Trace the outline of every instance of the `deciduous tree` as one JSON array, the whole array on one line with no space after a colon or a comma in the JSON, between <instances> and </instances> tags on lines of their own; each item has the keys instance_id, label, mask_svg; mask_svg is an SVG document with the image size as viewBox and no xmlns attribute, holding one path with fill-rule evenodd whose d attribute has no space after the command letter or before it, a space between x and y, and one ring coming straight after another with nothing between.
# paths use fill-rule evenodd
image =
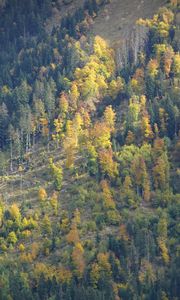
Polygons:
<instances>
[{"instance_id":1,"label":"deciduous tree","mask_svg":"<svg viewBox=\"0 0 180 300\"><path fill-rule=\"evenodd\" d=\"M111 149L107 149L99 151L98 155L99 159L100 165L103 175L107 175L111 178L113 179L114 178L118 175L118 164L113 159L113 153Z\"/></svg>"}]
</instances>

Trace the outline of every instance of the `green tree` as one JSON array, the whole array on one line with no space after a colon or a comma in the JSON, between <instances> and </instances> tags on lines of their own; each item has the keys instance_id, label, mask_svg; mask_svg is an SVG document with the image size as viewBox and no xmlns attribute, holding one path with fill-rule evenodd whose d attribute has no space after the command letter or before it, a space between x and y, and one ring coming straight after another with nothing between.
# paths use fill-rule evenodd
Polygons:
<instances>
[{"instance_id":1,"label":"green tree","mask_svg":"<svg viewBox=\"0 0 180 300\"><path fill-rule=\"evenodd\" d=\"M53 179L54 177L54 183L55 187L59 192L61 189L63 177L63 170L61 166L57 166L54 164L52 159L51 158L49 162L50 164L50 169L52 173Z\"/></svg>"}]
</instances>

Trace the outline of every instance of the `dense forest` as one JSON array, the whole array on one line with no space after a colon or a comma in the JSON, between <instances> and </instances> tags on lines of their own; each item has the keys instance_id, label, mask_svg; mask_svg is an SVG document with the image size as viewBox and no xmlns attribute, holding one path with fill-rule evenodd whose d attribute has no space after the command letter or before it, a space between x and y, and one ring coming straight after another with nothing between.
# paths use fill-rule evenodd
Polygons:
<instances>
[{"instance_id":1,"label":"dense forest","mask_svg":"<svg viewBox=\"0 0 180 300\"><path fill-rule=\"evenodd\" d=\"M136 27L146 27L147 35L143 51L138 51L138 62L134 58L133 48L126 51L127 61L121 68L117 65L116 50L100 36L92 36L91 26L104 6L108 5L110 1L87 0L70 14L63 15L60 24L49 30L47 20L53 19L53 9L61 11L74 1L28 0L9 0L0 2L0 142L0 300L162 300L178 300L180 292L180 254L179 239L180 195L180 52L180 4L178 0L171 0L151 18L137 20Z\"/></svg>"}]
</instances>

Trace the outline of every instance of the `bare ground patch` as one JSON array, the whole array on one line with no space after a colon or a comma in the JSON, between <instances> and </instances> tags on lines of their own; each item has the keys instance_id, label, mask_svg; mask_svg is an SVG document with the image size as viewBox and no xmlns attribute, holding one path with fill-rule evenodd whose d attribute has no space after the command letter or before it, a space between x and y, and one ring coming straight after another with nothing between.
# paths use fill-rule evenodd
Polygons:
<instances>
[{"instance_id":1,"label":"bare ground patch","mask_svg":"<svg viewBox=\"0 0 180 300\"><path fill-rule=\"evenodd\" d=\"M119 39L122 40L127 39L133 29L135 25L136 20L140 18L144 18L153 16L153 14L157 12L158 8L166 4L168 2L164 0L111 0L111 3L107 4L100 12L98 16L95 20L92 30L92 35L99 35L110 42L110 43L114 42Z\"/></svg>"}]
</instances>

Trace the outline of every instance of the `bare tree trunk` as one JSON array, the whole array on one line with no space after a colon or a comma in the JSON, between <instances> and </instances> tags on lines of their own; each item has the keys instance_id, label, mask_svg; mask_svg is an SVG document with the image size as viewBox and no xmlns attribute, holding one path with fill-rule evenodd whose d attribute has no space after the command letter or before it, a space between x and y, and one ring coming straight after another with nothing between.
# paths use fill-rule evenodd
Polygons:
<instances>
[{"instance_id":1,"label":"bare tree trunk","mask_svg":"<svg viewBox=\"0 0 180 300\"><path fill-rule=\"evenodd\" d=\"M31 135L29 131L28 136L28 148L31 149Z\"/></svg>"},{"instance_id":2,"label":"bare tree trunk","mask_svg":"<svg viewBox=\"0 0 180 300\"><path fill-rule=\"evenodd\" d=\"M28 151L28 132L26 135L26 154Z\"/></svg>"},{"instance_id":3,"label":"bare tree trunk","mask_svg":"<svg viewBox=\"0 0 180 300\"><path fill-rule=\"evenodd\" d=\"M12 140L10 142L10 171L13 172L13 153Z\"/></svg>"},{"instance_id":4,"label":"bare tree trunk","mask_svg":"<svg viewBox=\"0 0 180 300\"><path fill-rule=\"evenodd\" d=\"M35 150L35 132L33 132L32 143L32 148L34 152Z\"/></svg>"}]
</instances>

